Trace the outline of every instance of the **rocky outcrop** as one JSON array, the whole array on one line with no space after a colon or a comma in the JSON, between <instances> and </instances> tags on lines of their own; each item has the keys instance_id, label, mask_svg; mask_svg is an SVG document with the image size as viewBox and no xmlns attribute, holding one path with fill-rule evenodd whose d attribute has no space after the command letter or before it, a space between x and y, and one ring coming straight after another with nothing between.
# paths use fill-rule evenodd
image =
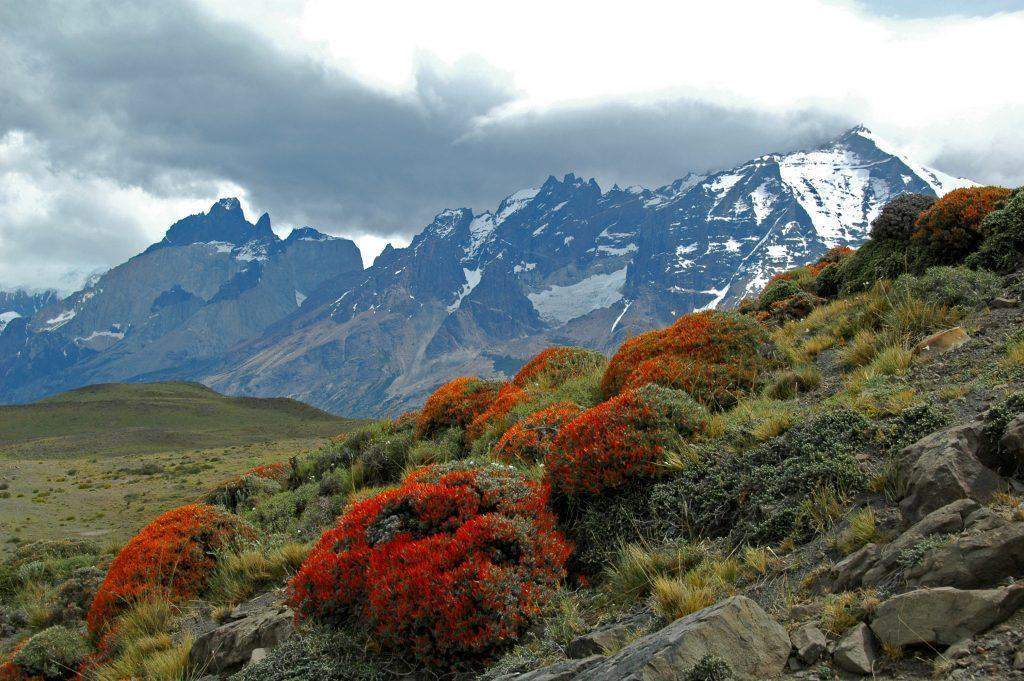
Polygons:
<instances>
[{"instance_id":1,"label":"rocky outcrop","mask_svg":"<svg viewBox=\"0 0 1024 681\"><path fill-rule=\"evenodd\" d=\"M1018 466L1024 466L1024 415L1019 415L1008 423L1002 436L999 442L1000 449L1007 457L1016 462Z\"/></svg>"},{"instance_id":2,"label":"rocky outcrop","mask_svg":"<svg viewBox=\"0 0 1024 681\"><path fill-rule=\"evenodd\" d=\"M962 327L959 326L937 332L921 340L913 349L914 354L925 358L937 355L960 347L969 341L970 337Z\"/></svg>"},{"instance_id":3,"label":"rocky outcrop","mask_svg":"<svg viewBox=\"0 0 1024 681\"><path fill-rule=\"evenodd\" d=\"M790 639L785 630L753 601L743 596L734 596L719 603L677 620L660 630L637 640L607 658L594 657L562 663L523 675L502 678L517 681L547 681L575 679L591 681L667 681L680 678L707 657L719 658L729 666L736 678L741 680L772 678L783 670L791 649Z\"/></svg>"},{"instance_id":4,"label":"rocky outcrop","mask_svg":"<svg viewBox=\"0 0 1024 681\"><path fill-rule=\"evenodd\" d=\"M569 644L566 649L566 655L572 659L582 659L595 655L604 655L618 650L628 641L636 639L639 632L646 630L650 626L651 616L639 615L621 622L617 622L576 637Z\"/></svg>"},{"instance_id":5,"label":"rocky outcrop","mask_svg":"<svg viewBox=\"0 0 1024 681\"><path fill-rule=\"evenodd\" d=\"M913 522L957 499L971 499L981 502L987 501L1002 485L1002 480L998 473L986 467L979 458L984 446L984 423L979 420L931 434L903 450L900 455L901 464L906 470L908 493L899 505L905 518Z\"/></svg>"},{"instance_id":6,"label":"rocky outcrop","mask_svg":"<svg viewBox=\"0 0 1024 681\"><path fill-rule=\"evenodd\" d=\"M838 591L865 587L898 586L951 586L961 588L992 587L1005 579L1024 576L1024 522L1010 521L970 499L961 499L930 513L889 544L868 544L835 565L831 572L831 588Z\"/></svg>"},{"instance_id":7,"label":"rocky outcrop","mask_svg":"<svg viewBox=\"0 0 1024 681\"><path fill-rule=\"evenodd\" d=\"M200 673L215 674L234 670L252 661L255 653L257 657L290 637L293 632L294 613L284 604L281 592L276 591L263 594L233 609L228 615L226 623L199 636L192 645L189 657L189 668Z\"/></svg>"},{"instance_id":8,"label":"rocky outcrop","mask_svg":"<svg viewBox=\"0 0 1024 681\"><path fill-rule=\"evenodd\" d=\"M1024 583L1007 587L984 590L964 590L948 587L916 590L895 596L878 606L870 624L871 629L880 642L893 646L925 644L951 645L982 631L1006 619L1024 604Z\"/></svg>"}]
</instances>

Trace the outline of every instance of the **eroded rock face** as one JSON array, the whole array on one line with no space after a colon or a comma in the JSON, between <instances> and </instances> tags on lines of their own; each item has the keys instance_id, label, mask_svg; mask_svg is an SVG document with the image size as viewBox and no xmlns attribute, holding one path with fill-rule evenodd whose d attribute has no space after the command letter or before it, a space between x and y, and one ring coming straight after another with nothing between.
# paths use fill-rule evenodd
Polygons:
<instances>
[{"instance_id":1,"label":"eroded rock face","mask_svg":"<svg viewBox=\"0 0 1024 681\"><path fill-rule=\"evenodd\" d=\"M1009 521L971 499L961 499L930 513L889 544L869 544L836 564L831 573L831 587L835 592L863 587L930 586L951 586L959 588L975 588L995 586L1006 579L1024 576L1024 522Z\"/></svg>"},{"instance_id":2,"label":"eroded rock face","mask_svg":"<svg viewBox=\"0 0 1024 681\"><path fill-rule=\"evenodd\" d=\"M668 681L680 678L707 656L717 656L730 667L737 678L742 680L772 678L783 670L791 649L790 639L783 627L776 622L755 602L743 596L734 597L680 619L660 630L637 640L609 657L571 661L523 675L508 677L517 681L550 681L568 679L586 679L590 681Z\"/></svg>"},{"instance_id":3,"label":"eroded rock face","mask_svg":"<svg viewBox=\"0 0 1024 681\"><path fill-rule=\"evenodd\" d=\"M923 644L950 645L983 631L1007 618L1024 604L1024 583L998 589L976 590L964 590L948 587L932 589L920 589L895 596L879 605L870 624L871 629L881 643L896 646Z\"/></svg>"},{"instance_id":4,"label":"eroded rock face","mask_svg":"<svg viewBox=\"0 0 1024 681\"><path fill-rule=\"evenodd\" d=\"M984 503L1001 487L1002 480L998 473L986 467L979 458L984 446L984 425L980 420L934 433L903 450L899 456L907 470L908 494L899 504L904 517L913 522L957 499L971 499Z\"/></svg>"},{"instance_id":5,"label":"eroded rock face","mask_svg":"<svg viewBox=\"0 0 1024 681\"><path fill-rule=\"evenodd\" d=\"M828 641L822 631L812 624L806 624L790 632L791 643L801 661L807 664L815 664L827 647Z\"/></svg>"},{"instance_id":6,"label":"eroded rock face","mask_svg":"<svg viewBox=\"0 0 1024 681\"><path fill-rule=\"evenodd\" d=\"M189 656L189 668L205 673L218 673L232 671L248 663L256 650L272 648L289 638L293 632L294 613L282 601L280 592L267 592L235 608L229 615L229 622L198 637L193 644Z\"/></svg>"}]
</instances>

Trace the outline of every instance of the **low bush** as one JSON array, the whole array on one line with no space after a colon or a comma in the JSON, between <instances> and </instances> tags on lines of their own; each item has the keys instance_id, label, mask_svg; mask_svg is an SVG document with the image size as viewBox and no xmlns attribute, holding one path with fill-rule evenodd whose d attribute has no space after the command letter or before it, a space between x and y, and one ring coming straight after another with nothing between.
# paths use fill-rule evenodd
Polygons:
<instances>
[{"instance_id":1,"label":"low bush","mask_svg":"<svg viewBox=\"0 0 1024 681\"><path fill-rule=\"evenodd\" d=\"M712 376L730 383L714 387L714 393L745 390L752 385L761 371L770 366L774 360L775 351L765 328L748 316L730 312L709 311L684 315L669 327L641 334L623 343L608 365L601 383L602 392L607 397L613 397L629 386L637 386L644 380L643 376L633 376L634 372L658 372L659 362L671 362L672 367L659 374L670 377L679 375L679 370L685 371L682 381L696 382L685 377L692 375ZM709 370L685 369L687 361L693 365L720 366L726 367L719 374Z\"/></svg>"},{"instance_id":2,"label":"low bush","mask_svg":"<svg viewBox=\"0 0 1024 681\"><path fill-rule=\"evenodd\" d=\"M149 524L127 543L114 560L94 599L87 616L89 631L95 638L104 633L116 615L137 600L156 595L171 601L187 600L201 594L215 565L214 555L217 551L243 535L251 535L251 530L235 517L211 506L201 505L187 505L164 513Z\"/></svg>"},{"instance_id":3,"label":"low bush","mask_svg":"<svg viewBox=\"0 0 1024 681\"><path fill-rule=\"evenodd\" d=\"M420 438L429 438L442 431L454 427L465 428L471 424L473 420L487 409L498 394L499 386L493 382L483 381L474 377L459 377L439 387L427 400L416 418L415 437Z\"/></svg>"},{"instance_id":4,"label":"low bush","mask_svg":"<svg viewBox=\"0 0 1024 681\"><path fill-rule=\"evenodd\" d=\"M400 487L352 505L336 527L323 535L292 582L291 603L299 618L319 620L339 627L350 621L373 631L374 637L386 649L411 651L427 665L447 668L473 665L517 639L540 611L546 596L562 577L570 548L556 529L554 519L547 507L547 488L527 481L509 467L468 461L424 468L407 477Z\"/></svg>"},{"instance_id":5,"label":"low bush","mask_svg":"<svg viewBox=\"0 0 1024 681\"><path fill-rule=\"evenodd\" d=\"M40 678L48 681L74 678L80 665L84 660L89 650L86 640L77 631L58 625L43 630L35 634L13 655L12 660L14 664L26 678Z\"/></svg>"},{"instance_id":6,"label":"low bush","mask_svg":"<svg viewBox=\"0 0 1024 681\"><path fill-rule=\"evenodd\" d=\"M903 275L894 282L893 288L894 292L903 292L934 305L956 308L965 311L974 310L982 307L998 294L1001 284L999 277L988 271L975 271L962 266L953 267L937 266L926 269L924 273L918 276Z\"/></svg>"},{"instance_id":7,"label":"low bush","mask_svg":"<svg viewBox=\"0 0 1024 681\"><path fill-rule=\"evenodd\" d=\"M545 461L545 478L558 494L568 496L599 493L622 486L632 481L653 476L658 472L666 448L679 441L680 437L699 433L706 427L709 417L707 410L684 392L649 384L640 388L628 391L584 412L561 428Z\"/></svg>"},{"instance_id":8,"label":"low bush","mask_svg":"<svg viewBox=\"0 0 1024 681\"><path fill-rule=\"evenodd\" d=\"M986 216L981 225L983 240L975 253L968 257L966 264L973 268L984 268L1003 274L1007 274L1019 268L1024 262L1024 192L1019 187L1002 208L993 211Z\"/></svg>"},{"instance_id":9,"label":"low bush","mask_svg":"<svg viewBox=\"0 0 1024 681\"><path fill-rule=\"evenodd\" d=\"M921 194L905 193L898 196L887 203L872 222L869 234L871 240L878 241L891 241L905 243L911 238L917 228L917 221L922 212L930 208L936 201L935 197Z\"/></svg>"},{"instance_id":10,"label":"low bush","mask_svg":"<svg viewBox=\"0 0 1024 681\"><path fill-rule=\"evenodd\" d=\"M650 512L659 535L667 537L713 537L731 535L735 540L753 544L767 544L792 536L798 539L806 538L811 530L800 506L813 491L825 488L848 492L863 488L866 482L854 456L871 443L870 423L860 414L844 408L832 408L810 417L779 436L734 455L700 457L669 480L655 484L650 493Z\"/></svg>"},{"instance_id":11,"label":"low bush","mask_svg":"<svg viewBox=\"0 0 1024 681\"><path fill-rule=\"evenodd\" d=\"M258 466L247 471L237 478L221 483L208 492L204 498L204 503L222 506L233 512L237 512L244 503L255 497L280 491L291 475L292 469L287 463L280 462Z\"/></svg>"},{"instance_id":12,"label":"low bush","mask_svg":"<svg viewBox=\"0 0 1024 681\"><path fill-rule=\"evenodd\" d=\"M915 224L915 231L912 239L919 272L929 266L958 264L978 248L984 237L981 225L986 216L993 211L1003 206L1011 193L1009 189L989 186L956 189L945 195L920 214Z\"/></svg>"},{"instance_id":13,"label":"low bush","mask_svg":"<svg viewBox=\"0 0 1024 681\"><path fill-rule=\"evenodd\" d=\"M512 386L530 392L550 392L573 378L604 368L607 364L607 359L598 352L584 348L571 346L555 346L544 350L519 370L511 382Z\"/></svg>"},{"instance_id":14,"label":"low bush","mask_svg":"<svg viewBox=\"0 0 1024 681\"><path fill-rule=\"evenodd\" d=\"M556 403L527 416L507 430L498 441L494 447L492 454L494 458L509 463L534 464L545 460L550 455L554 440L563 426L580 414L582 410L577 405L570 403Z\"/></svg>"}]
</instances>

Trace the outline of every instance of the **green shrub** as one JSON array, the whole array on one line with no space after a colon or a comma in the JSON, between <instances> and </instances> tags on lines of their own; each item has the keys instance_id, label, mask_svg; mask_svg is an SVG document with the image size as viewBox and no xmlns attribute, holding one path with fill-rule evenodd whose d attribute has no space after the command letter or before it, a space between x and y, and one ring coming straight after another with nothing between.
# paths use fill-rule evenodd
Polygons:
<instances>
[{"instance_id":1,"label":"green shrub","mask_svg":"<svg viewBox=\"0 0 1024 681\"><path fill-rule=\"evenodd\" d=\"M760 310L769 310L773 304L794 296L798 295L801 291L795 282L789 279L775 279L766 286L758 298L758 306Z\"/></svg>"},{"instance_id":2,"label":"green shrub","mask_svg":"<svg viewBox=\"0 0 1024 681\"><path fill-rule=\"evenodd\" d=\"M658 533L668 537L718 536L731 535L735 540L753 544L768 544L790 536L805 538L813 530L802 516L801 504L814 491L828 487L842 493L861 489L866 481L854 456L869 443L870 422L858 413L844 408L833 408L815 415L759 446L730 456L700 458L671 480L655 484L650 493L650 515Z\"/></svg>"},{"instance_id":3,"label":"green shrub","mask_svg":"<svg viewBox=\"0 0 1024 681\"><path fill-rule=\"evenodd\" d=\"M641 540L647 537L652 523L649 511L648 498L651 488L649 481L638 481L629 487L595 497L572 500L561 514L566 535L575 543L575 550L570 560L571 571L592 574L601 571L614 558L622 544Z\"/></svg>"},{"instance_id":4,"label":"green shrub","mask_svg":"<svg viewBox=\"0 0 1024 681\"><path fill-rule=\"evenodd\" d=\"M292 528L295 522L303 513L310 502L316 497L319 490L319 483L308 483L293 490L285 490L273 495L260 498L255 504L252 509L243 514L244 518L254 526L266 532L275 533L283 533Z\"/></svg>"},{"instance_id":5,"label":"green shrub","mask_svg":"<svg viewBox=\"0 0 1024 681\"><path fill-rule=\"evenodd\" d=\"M412 677L407 676L409 669L393 658L377 657L369 650L372 644L364 635L344 629L333 630L319 627L312 627L301 631L270 651L266 658L255 664L249 665L231 677L231 681L381 681Z\"/></svg>"},{"instance_id":6,"label":"green shrub","mask_svg":"<svg viewBox=\"0 0 1024 681\"><path fill-rule=\"evenodd\" d=\"M998 294L1000 287L1000 277L985 270L975 271L962 266L937 266L928 268L923 274L916 276L906 274L899 277L894 283L893 292L903 291L908 294L932 304L965 310L973 310L981 307Z\"/></svg>"},{"instance_id":7,"label":"green shrub","mask_svg":"<svg viewBox=\"0 0 1024 681\"><path fill-rule=\"evenodd\" d=\"M885 442L893 453L897 453L906 447L916 442L927 435L945 427L949 422L949 413L932 402L924 402L904 409L889 422L883 431Z\"/></svg>"},{"instance_id":8,"label":"green shrub","mask_svg":"<svg viewBox=\"0 0 1024 681\"><path fill-rule=\"evenodd\" d=\"M84 637L79 633L60 625L56 625L43 630L34 635L14 656L13 661L29 676L39 676L49 679L71 678L76 673L78 666L82 663L89 651Z\"/></svg>"},{"instance_id":9,"label":"green shrub","mask_svg":"<svg viewBox=\"0 0 1024 681\"><path fill-rule=\"evenodd\" d=\"M894 279L908 270L907 254L905 244L891 240L878 241L870 240L865 243L853 254L840 263L838 267L837 278L840 282L839 289L840 294L845 295L870 289L880 279Z\"/></svg>"},{"instance_id":10,"label":"green shrub","mask_svg":"<svg viewBox=\"0 0 1024 681\"><path fill-rule=\"evenodd\" d=\"M993 211L986 216L981 225L983 240L976 252L967 258L966 264L973 268L982 268L1005 274L1019 268L1024 262L1024 191L1017 189L1003 208Z\"/></svg>"},{"instance_id":11,"label":"green shrub","mask_svg":"<svg viewBox=\"0 0 1024 681\"><path fill-rule=\"evenodd\" d=\"M932 206L936 201L936 197L919 194L908 193L899 195L884 206L880 213L871 223L870 238L877 241L887 240L899 242L907 242L916 230L916 222L921 213Z\"/></svg>"},{"instance_id":12,"label":"green shrub","mask_svg":"<svg viewBox=\"0 0 1024 681\"><path fill-rule=\"evenodd\" d=\"M682 681L733 681L735 677L732 670L726 662L719 657L709 654L701 658L693 668L692 668L682 677Z\"/></svg>"}]
</instances>

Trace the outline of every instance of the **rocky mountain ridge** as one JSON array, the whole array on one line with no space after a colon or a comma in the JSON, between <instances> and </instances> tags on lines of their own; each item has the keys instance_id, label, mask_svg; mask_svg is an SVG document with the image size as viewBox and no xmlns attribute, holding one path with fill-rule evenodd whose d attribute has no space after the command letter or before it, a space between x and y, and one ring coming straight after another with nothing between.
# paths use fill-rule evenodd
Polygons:
<instances>
[{"instance_id":1,"label":"rocky mountain ridge","mask_svg":"<svg viewBox=\"0 0 1024 681\"><path fill-rule=\"evenodd\" d=\"M939 194L970 183L915 164L865 128L859 126L812 150L766 155L725 172L687 176L657 189L613 187L604 192L596 181L569 175L508 196L492 211L444 210L404 248L386 248L366 271L355 266L352 243L298 230L282 242L274 237L266 214L250 226L233 200L223 199L207 213L174 224L164 239L96 283L0 337L0 374L8 379L0 400L23 400L97 380L189 379L231 394L294 397L340 414L365 415L400 411L419 404L432 389L452 375L507 376L543 346L573 343L607 352L632 335L667 324L688 311L731 306L763 285L772 274L813 260L832 247L863 242L870 221L888 199L905 192ZM345 263L298 254L328 249ZM107 300L123 298L111 307L90 300L103 289ZM148 274L128 279L127 270Z\"/></svg>"}]
</instances>

